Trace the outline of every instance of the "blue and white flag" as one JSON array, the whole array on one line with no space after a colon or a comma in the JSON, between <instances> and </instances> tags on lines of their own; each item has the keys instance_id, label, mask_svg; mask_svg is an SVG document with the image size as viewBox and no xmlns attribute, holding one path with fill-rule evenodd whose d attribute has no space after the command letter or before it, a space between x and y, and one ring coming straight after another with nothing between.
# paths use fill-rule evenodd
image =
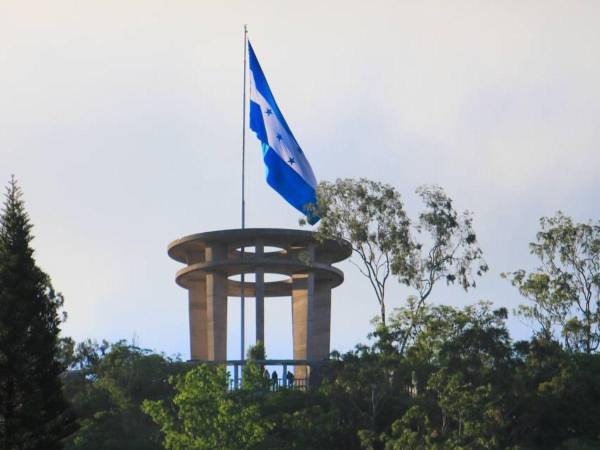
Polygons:
<instances>
[{"instance_id":1,"label":"blue and white flag","mask_svg":"<svg viewBox=\"0 0 600 450\"><path fill-rule=\"evenodd\" d=\"M249 42L250 91L250 127L256 134L262 145L263 160L266 166L266 179L268 184L293 206L307 216L309 224L315 224L319 219L306 208L311 204L316 205L316 179L309 163L293 135L276 103L253 49Z\"/></svg>"}]
</instances>

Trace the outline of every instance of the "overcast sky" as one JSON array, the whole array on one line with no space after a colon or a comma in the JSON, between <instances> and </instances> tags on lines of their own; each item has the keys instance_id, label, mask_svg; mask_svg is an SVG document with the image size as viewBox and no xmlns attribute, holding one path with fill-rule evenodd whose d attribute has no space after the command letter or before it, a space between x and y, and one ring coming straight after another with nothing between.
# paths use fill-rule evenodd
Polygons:
<instances>
[{"instance_id":1,"label":"overcast sky","mask_svg":"<svg viewBox=\"0 0 600 450\"><path fill-rule=\"evenodd\" d=\"M175 285L174 274L181 266L166 256L168 242L191 233L239 226L242 84L242 28L244 23L280 108L321 181L344 177L366 177L391 183L402 193L411 216L420 210L414 192L420 184L440 184L455 200L456 207L474 211L475 226L491 270L468 295L456 287L435 289L434 300L460 306L484 298L511 309L522 301L513 287L499 277L501 271L535 267L527 245L534 238L539 218L561 209L580 221L599 218L600 192L600 1L417 2L147 1L0 1L0 183L6 183L13 172L21 184L34 228L37 261L64 295L69 318L63 331L77 340L135 338L140 345L189 358L186 291ZM368 284L351 264L345 263L346 282L333 292L332 347L345 351L364 339L378 308ZM247 159L247 226L298 228L298 214L264 183L259 142L248 132ZM266 346L270 357L291 357L291 317L289 299L266 300ZM238 358L239 299L230 299L229 358ZM402 304L408 292L394 284L389 295L389 309ZM514 317L509 322L515 337L527 337L530 331ZM248 339L253 336L253 324L248 323Z\"/></svg>"}]
</instances>

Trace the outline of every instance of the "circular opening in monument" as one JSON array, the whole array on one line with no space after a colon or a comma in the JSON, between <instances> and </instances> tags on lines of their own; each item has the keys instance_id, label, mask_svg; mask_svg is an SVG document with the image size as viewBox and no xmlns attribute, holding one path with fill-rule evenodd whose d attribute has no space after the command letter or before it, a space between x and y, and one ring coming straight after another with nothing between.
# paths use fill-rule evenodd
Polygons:
<instances>
[{"instance_id":1,"label":"circular opening in monument","mask_svg":"<svg viewBox=\"0 0 600 450\"><path fill-rule=\"evenodd\" d=\"M264 282L266 283L287 281L291 278L287 275L283 274L271 273L264 273ZM250 283L254 283L256 280L255 273L246 273L244 279L245 282ZM241 274L235 274L237 275L232 275L228 277L229 280L237 282L241 282Z\"/></svg>"},{"instance_id":2,"label":"circular opening in monument","mask_svg":"<svg viewBox=\"0 0 600 450\"><path fill-rule=\"evenodd\" d=\"M264 246L263 250L264 254L278 254L286 251L284 248L275 246ZM255 254L256 250L255 246L247 246L245 247L244 248L244 253L249 254ZM241 253L242 247L239 247L234 250L238 253Z\"/></svg>"}]
</instances>

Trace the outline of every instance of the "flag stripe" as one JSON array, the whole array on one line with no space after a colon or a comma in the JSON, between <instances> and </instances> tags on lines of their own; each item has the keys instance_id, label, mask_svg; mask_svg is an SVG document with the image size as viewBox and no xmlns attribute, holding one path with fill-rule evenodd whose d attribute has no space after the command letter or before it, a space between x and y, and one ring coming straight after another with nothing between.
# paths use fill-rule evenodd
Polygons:
<instances>
[{"instance_id":1,"label":"flag stripe","mask_svg":"<svg viewBox=\"0 0 600 450\"><path fill-rule=\"evenodd\" d=\"M273 149L263 143L263 158L267 171L266 179L269 185L274 189L287 201L297 209L307 215L309 223L313 224L317 222L318 218L307 213L306 206L309 204L316 204L316 197L315 190L286 163L281 158Z\"/></svg>"},{"instance_id":2,"label":"flag stripe","mask_svg":"<svg viewBox=\"0 0 600 450\"><path fill-rule=\"evenodd\" d=\"M249 50L250 56L249 60L251 75L254 79L254 87L262 96L272 108L277 117L289 135L293 137L293 135L278 106L275 100L253 49L252 45L249 42Z\"/></svg>"},{"instance_id":3,"label":"flag stripe","mask_svg":"<svg viewBox=\"0 0 600 450\"><path fill-rule=\"evenodd\" d=\"M257 137L260 141L264 143L268 142L267 134L260 106L256 103L250 100L250 128L256 133Z\"/></svg>"}]
</instances>

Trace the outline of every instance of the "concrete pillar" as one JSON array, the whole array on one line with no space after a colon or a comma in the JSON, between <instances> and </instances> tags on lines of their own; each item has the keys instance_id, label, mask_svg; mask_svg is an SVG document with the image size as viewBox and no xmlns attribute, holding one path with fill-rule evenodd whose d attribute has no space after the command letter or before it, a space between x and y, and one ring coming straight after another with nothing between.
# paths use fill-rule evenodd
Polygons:
<instances>
[{"instance_id":1,"label":"concrete pillar","mask_svg":"<svg viewBox=\"0 0 600 450\"><path fill-rule=\"evenodd\" d=\"M226 274L218 273L207 273L206 278L207 327L207 334L208 360L227 360L227 275ZM206 247L206 261L218 261L227 258L227 246L222 244L218 244L211 247Z\"/></svg>"},{"instance_id":2,"label":"concrete pillar","mask_svg":"<svg viewBox=\"0 0 600 450\"><path fill-rule=\"evenodd\" d=\"M190 359L195 360L203 360L207 358L207 327L206 304L206 289L205 280L202 279L191 283L188 289L188 305L189 319L190 341ZM187 264L190 265L205 261L205 251L187 251Z\"/></svg>"},{"instance_id":3,"label":"concrete pillar","mask_svg":"<svg viewBox=\"0 0 600 450\"><path fill-rule=\"evenodd\" d=\"M198 281L191 285L188 292L189 298L189 318L190 340L190 356L192 360L206 360L208 356L207 315L206 288L206 281Z\"/></svg>"},{"instance_id":4,"label":"concrete pillar","mask_svg":"<svg viewBox=\"0 0 600 450\"><path fill-rule=\"evenodd\" d=\"M294 359L311 360L310 347L310 316L310 307L314 300L314 274L297 274L292 276L292 316L293 338L293 353ZM295 366L295 376L300 379L307 379L309 374L307 366Z\"/></svg>"},{"instance_id":5,"label":"concrete pillar","mask_svg":"<svg viewBox=\"0 0 600 450\"><path fill-rule=\"evenodd\" d=\"M312 360L318 361L329 358L330 348L331 311L331 287L324 283L322 284L318 283L315 287L314 305L312 319L312 338L310 355Z\"/></svg>"},{"instance_id":6,"label":"concrete pillar","mask_svg":"<svg viewBox=\"0 0 600 450\"><path fill-rule=\"evenodd\" d=\"M265 345L264 330L264 268L260 267L255 269L255 294L256 316L255 318L256 322L256 342L261 342ZM255 245L256 256L261 258L264 254L264 245L262 241L258 240Z\"/></svg>"}]
</instances>

